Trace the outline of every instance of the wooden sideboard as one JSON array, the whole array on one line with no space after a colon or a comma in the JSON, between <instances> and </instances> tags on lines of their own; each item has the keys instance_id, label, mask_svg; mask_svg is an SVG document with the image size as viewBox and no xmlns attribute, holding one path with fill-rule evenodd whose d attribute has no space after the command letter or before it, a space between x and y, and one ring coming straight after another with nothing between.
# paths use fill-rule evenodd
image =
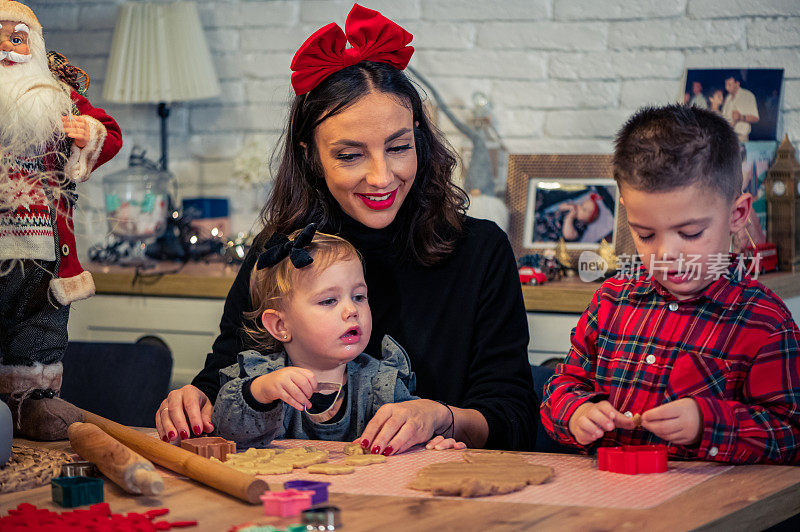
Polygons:
<instances>
[{"instance_id":1,"label":"wooden sideboard","mask_svg":"<svg viewBox=\"0 0 800 532\"><path fill-rule=\"evenodd\" d=\"M73 304L69 325L70 338L74 340L134 342L145 336L156 336L171 349L174 359L173 386L180 386L189 382L203 364L216 336L225 298L238 270L238 266L190 263L184 266L166 263L153 270L138 271L118 266L102 266L89 263L88 268L94 276L98 296ZM522 286L531 337L528 348L529 362L536 364L563 357L570 348L570 334L600 283L584 283L576 277L561 281L537 286ZM800 274L776 273L760 276L760 280L785 300L796 320L800 320Z\"/></svg>"}]
</instances>

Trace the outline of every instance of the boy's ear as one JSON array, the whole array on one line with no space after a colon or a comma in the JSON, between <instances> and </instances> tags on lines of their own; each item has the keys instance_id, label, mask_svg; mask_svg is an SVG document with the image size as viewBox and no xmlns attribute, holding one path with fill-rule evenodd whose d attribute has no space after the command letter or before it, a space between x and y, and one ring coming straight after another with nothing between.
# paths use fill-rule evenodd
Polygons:
<instances>
[{"instance_id":1,"label":"boy's ear","mask_svg":"<svg viewBox=\"0 0 800 532\"><path fill-rule=\"evenodd\" d=\"M751 193L742 193L732 204L730 215L730 229L731 233L736 233L743 229L747 225L751 212L753 199Z\"/></svg>"},{"instance_id":2,"label":"boy's ear","mask_svg":"<svg viewBox=\"0 0 800 532\"><path fill-rule=\"evenodd\" d=\"M291 340L291 334L288 329L287 325L281 312L274 309L267 309L262 313L261 320L264 327L277 340L285 343Z\"/></svg>"}]
</instances>

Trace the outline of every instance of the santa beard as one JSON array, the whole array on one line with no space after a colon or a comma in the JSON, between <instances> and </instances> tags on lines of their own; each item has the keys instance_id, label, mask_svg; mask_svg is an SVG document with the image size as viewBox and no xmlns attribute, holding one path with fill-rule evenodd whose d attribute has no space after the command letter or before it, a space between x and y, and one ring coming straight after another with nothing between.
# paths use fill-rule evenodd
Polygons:
<instances>
[{"instance_id":1,"label":"santa beard","mask_svg":"<svg viewBox=\"0 0 800 532\"><path fill-rule=\"evenodd\" d=\"M48 67L44 41L38 33L32 32L29 36L29 44L32 56L30 61L6 66L0 66L0 155L7 157L24 156L42 156L48 150L53 150L59 141L64 138L62 117L71 114L72 103L69 95L53 76Z\"/></svg>"}]
</instances>

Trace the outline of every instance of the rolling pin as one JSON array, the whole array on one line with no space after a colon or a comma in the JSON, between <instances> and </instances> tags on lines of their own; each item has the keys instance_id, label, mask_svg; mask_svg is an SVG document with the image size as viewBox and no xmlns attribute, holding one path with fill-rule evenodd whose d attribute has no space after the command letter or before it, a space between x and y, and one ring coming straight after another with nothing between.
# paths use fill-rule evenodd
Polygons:
<instances>
[{"instance_id":1,"label":"rolling pin","mask_svg":"<svg viewBox=\"0 0 800 532\"><path fill-rule=\"evenodd\" d=\"M109 435L144 457L165 468L252 504L261 504L259 496L269 489L266 482L251 475L235 470L221 463L214 462L183 449L144 434L138 431L84 410L84 421L98 426Z\"/></svg>"},{"instance_id":2,"label":"rolling pin","mask_svg":"<svg viewBox=\"0 0 800 532\"><path fill-rule=\"evenodd\" d=\"M162 492L164 485L162 477L155 469L152 463L134 452L107 434L98 427L92 424L76 422L71 424L68 428L68 435L72 448L86 460L93 462L102 473L128 493L150 495L157 495Z\"/></svg>"}]
</instances>

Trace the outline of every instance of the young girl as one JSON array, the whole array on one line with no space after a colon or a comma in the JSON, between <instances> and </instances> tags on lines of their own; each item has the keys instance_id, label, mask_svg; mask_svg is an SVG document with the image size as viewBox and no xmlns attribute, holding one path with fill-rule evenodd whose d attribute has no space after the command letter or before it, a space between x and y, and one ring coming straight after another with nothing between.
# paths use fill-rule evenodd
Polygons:
<instances>
[{"instance_id":1,"label":"young girl","mask_svg":"<svg viewBox=\"0 0 800 532\"><path fill-rule=\"evenodd\" d=\"M289 237L277 234L268 242L251 275L251 297L254 311L247 316L257 327L246 331L266 356L254 350L240 352L237 364L221 370L221 389L213 410L212 420L220 436L234 440L240 447L264 447L277 438L317 439L351 441L362 433L368 422L382 404L414 400L415 380L407 353L388 335L382 339L380 361L362 352L371 335L372 321L361 257L350 243L340 237L316 232L313 224ZM437 436L436 448L465 448L464 444Z\"/></svg>"}]
</instances>

